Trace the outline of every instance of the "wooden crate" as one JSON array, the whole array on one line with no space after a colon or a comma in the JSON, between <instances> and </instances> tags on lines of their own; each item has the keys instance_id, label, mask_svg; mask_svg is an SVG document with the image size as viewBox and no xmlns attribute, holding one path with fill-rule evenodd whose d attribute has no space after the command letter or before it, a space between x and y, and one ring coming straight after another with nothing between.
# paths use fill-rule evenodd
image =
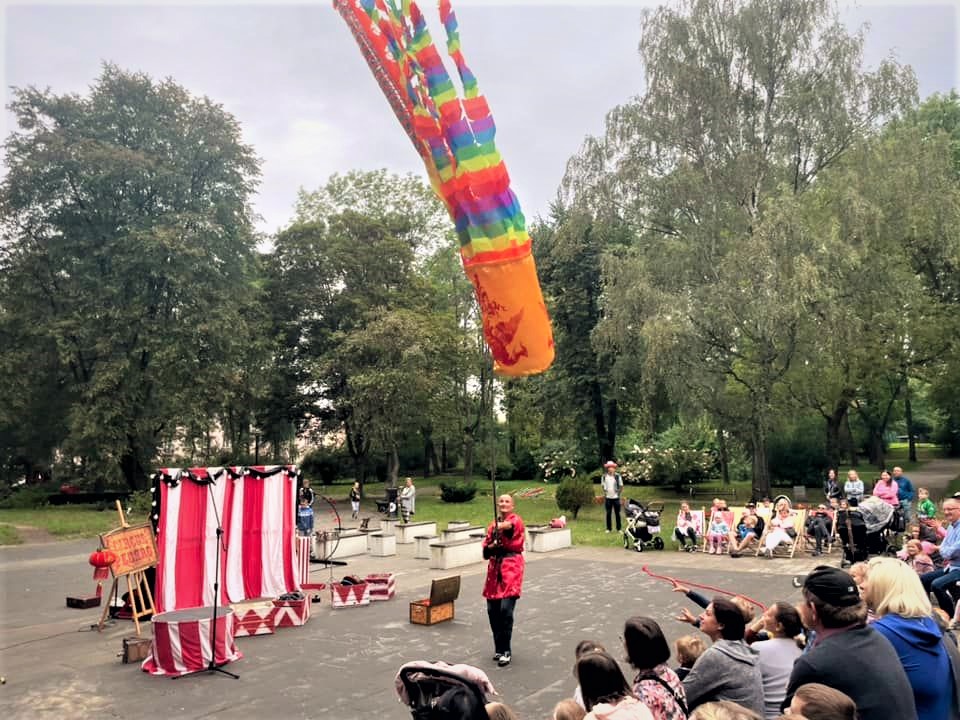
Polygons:
<instances>
[{"instance_id":1,"label":"wooden crate","mask_svg":"<svg viewBox=\"0 0 960 720\"><path fill-rule=\"evenodd\" d=\"M460 589L460 575L432 580L430 597L409 603L409 619L412 624L433 625L442 622L453 620L455 616L454 601L458 598Z\"/></svg>"},{"instance_id":2,"label":"wooden crate","mask_svg":"<svg viewBox=\"0 0 960 720\"><path fill-rule=\"evenodd\" d=\"M123 663L127 663L138 662L146 659L150 654L152 646L152 638L131 637L123 638L123 650L122 659Z\"/></svg>"}]
</instances>

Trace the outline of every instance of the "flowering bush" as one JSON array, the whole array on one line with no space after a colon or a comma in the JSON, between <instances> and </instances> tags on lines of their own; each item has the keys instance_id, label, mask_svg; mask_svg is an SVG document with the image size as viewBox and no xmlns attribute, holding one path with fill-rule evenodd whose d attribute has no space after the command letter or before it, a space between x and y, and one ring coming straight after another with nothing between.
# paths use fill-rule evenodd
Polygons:
<instances>
[{"instance_id":1,"label":"flowering bush","mask_svg":"<svg viewBox=\"0 0 960 720\"><path fill-rule=\"evenodd\" d=\"M659 448L653 445L642 447L634 445L619 470L624 483L637 484L680 486L705 480L714 472L717 464L716 454L712 450L704 449L677 447Z\"/></svg>"},{"instance_id":2,"label":"flowering bush","mask_svg":"<svg viewBox=\"0 0 960 720\"><path fill-rule=\"evenodd\" d=\"M559 442L552 442L544 445L539 451L537 465L545 482L558 482L566 477L575 477L578 467L581 463L581 457L575 449L570 449L566 444Z\"/></svg>"}]
</instances>

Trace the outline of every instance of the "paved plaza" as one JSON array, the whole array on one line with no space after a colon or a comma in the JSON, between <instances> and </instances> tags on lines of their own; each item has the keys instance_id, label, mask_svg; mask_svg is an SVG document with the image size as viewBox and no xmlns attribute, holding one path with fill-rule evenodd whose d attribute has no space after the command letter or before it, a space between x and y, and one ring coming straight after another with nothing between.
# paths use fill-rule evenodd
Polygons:
<instances>
[{"instance_id":1,"label":"paved plaza","mask_svg":"<svg viewBox=\"0 0 960 720\"><path fill-rule=\"evenodd\" d=\"M624 619L636 613L657 618L671 641L693 629L673 619L682 606L695 608L666 582L650 578L643 569L741 592L762 602L798 598L791 579L818 564L813 558L777 559L718 557L667 550L638 553L619 548L573 548L546 554L529 554L523 599L518 604L513 664L505 669L496 668L481 589L485 565L478 564L452 571L429 570L428 561L413 559L413 546L399 546L395 558L352 558L346 567L312 566L312 580L322 582L345 575L392 571L398 574L397 598L363 607L333 610L326 595L305 627L278 630L274 635L236 639L244 658L228 666L240 679L206 673L175 680L147 675L137 665L121 663L122 639L134 633L132 621L117 621L100 632L90 628L99 618L100 609L80 610L65 608L65 597L90 595L94 585L87 560L96 540L0 547L0 578L4 600L0 612L0 672L7 681L0 689L4 717L27 718L209 718L410 718L409 710L399 703L392 684L398 667L412 659L470 663L486 671L503 699L527 719L548 719L554 703L572 694L575 684L571 671L575 644L583 638L597 639L622 658L618 639ZM408 602L427 596L431 578L460 573L463 583L454 621L431 627L409 625ZM837 551L827 561L840 563Z\"/></svg>"}]
</instances>

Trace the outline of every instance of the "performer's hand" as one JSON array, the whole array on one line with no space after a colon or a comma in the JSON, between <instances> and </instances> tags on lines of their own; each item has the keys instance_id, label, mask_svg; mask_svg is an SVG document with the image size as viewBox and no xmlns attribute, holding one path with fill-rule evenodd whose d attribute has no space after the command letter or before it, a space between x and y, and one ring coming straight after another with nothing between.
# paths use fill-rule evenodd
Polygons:
<instances>
[{"instance_id":1,"label":"performer's hand","mask_svg":"<svg viewBox=\"0 0 960 720\"><path fill-rule=\"evenodd\" d=\"M683 608L680 615L676 616L676 620L683 622L693 625L697 622L697 618L687 609Z\"/></svg>"},{"instance_id":2,"label":"performer's hand","mask_svg":"<svg viewBox=\"0 0 960 720\"><path fill-rule=\"evenodd\" d=\"M672 580L673 585L672 592L678 592L686 594L690 592L690 588L682 585L676 580Z\"/></svg>"}]
</instances>

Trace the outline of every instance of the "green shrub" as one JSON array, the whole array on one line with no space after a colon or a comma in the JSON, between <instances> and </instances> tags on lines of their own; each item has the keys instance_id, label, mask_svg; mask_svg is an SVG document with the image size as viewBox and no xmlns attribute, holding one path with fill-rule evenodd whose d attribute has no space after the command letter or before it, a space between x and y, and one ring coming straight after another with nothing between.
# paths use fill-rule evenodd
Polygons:
<instances>
[{"instance_id":1,"label":"green shrub","mask_svg":"<svg viewBox=\"0 0 960 720\"><path fill-rule=\"evenodd\" d=\"M318 482L323 485L330 485L343 474L344 466L349 462L349 458L343 453L321 447L308 452L298 465L305 476L313 482Z\"/></svg>"},{"instance_id":2,"label":"green shrub","mask_svg":"<svg viewBox=\"0 0 960 720\"><path fill-rule=\"evenodd\" d=\"M441 501L448 503L464 503L473 500L477 492L477 487L475 482L471 481L461 481L451 484L440 482L441 496Z\"/></svg>"},{"instance_id":3,"label":"green shrub","mask_svg":"<svg viewBox=\"0 0 960 720\"><path fill-rule=\"evenodd\" d=\"M575 520L581 508L594 503L594 490L593 485L587 477L569 477L561 481L556 493L556 501L559 509L571 513Z\"/></svg>"},{"instance_id":4,"label":"green shrub","mask_svg":"<svg viewBox=\"0 0 960 720\"><path fill-rule=\"evenodd\" d=\"M531 452L526 449L520 449L512 456L513 468L513 479L518 480L532 480L537 476L538 468L536 460Z\"/></svg>"},{"instance_id":5,"label":"green shrub","mask_svg":"<svg viewBox=\"0 0 960 720\"><path fill-rule=\"evenodd\" d=\"M26 509L39 508L47 505L49 495L57 490L51 490L50 486L46 485L28 485L15 490L7 497L0 501L0 507L7 509Z\"/></svg>"},{"instance_id":6,"label":"green shrub","mask_svg":"<svg viewBox=\"0 0 960 720\"><path fill-rule=\"evenodd\" d=\"M152 491L148 490L140 490L132 493L127 501L127 513L142 516L150 516L152 508Z\"/></svg>"},{"instance_id":7,"label":"green shrub","mask_svg":"<svg viewBox=\"0 0 960 720\"><path fill-rule=\"evenodd\" d=\"M792 486L803 485L810 487L819 487L822 482L821 474L828 464L825 452L823 421L816 418L805 418L794 422L768 436L767 441L770 474L773 479L781 484Z\"/></svg>"}]
</instances>

